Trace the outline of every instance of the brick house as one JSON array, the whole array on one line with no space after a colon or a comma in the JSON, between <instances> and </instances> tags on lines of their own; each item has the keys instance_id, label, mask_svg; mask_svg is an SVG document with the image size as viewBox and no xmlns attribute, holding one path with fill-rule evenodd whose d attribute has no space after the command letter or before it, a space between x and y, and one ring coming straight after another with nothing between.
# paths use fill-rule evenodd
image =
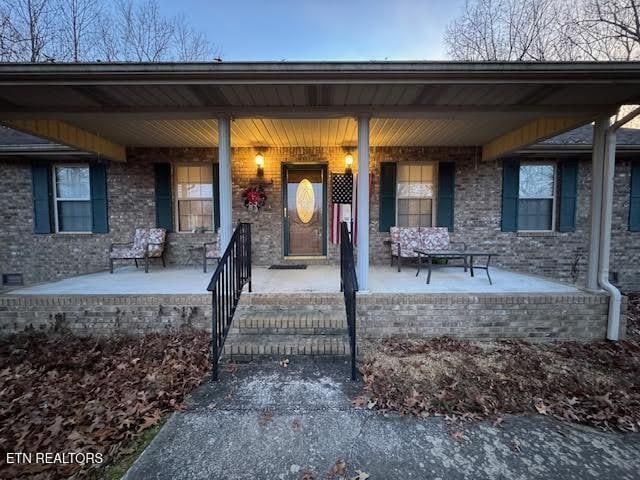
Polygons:
<instances>
[{"instance_id":1,"label":"brick house","mask_svg":"<svg viewBox=\"0 0 640 480\"><path fill-rule=\"evenodd\" d=\"M106 270L110 243L130 240L136 227L158 226L168 229L167 253L169 265L179 266L218 229L224 246L238 220L253 224L253 264L266 266L285 262L338 265L339 249L331 240L333 178L351 168L356 178L352 210L358 241L358 275L362 290L367 290L370 268L389 264L389 227L394 226L447 226L452 240L497 253L494 265L506 270L546 277L596 292L600 244L591 240L606 234L605 221L592 224L592 205L608 204L593 188L592 165L602 170L606 166L605 131L611 114L621 105L640 99L640 65L634 63L480 64L462 63L282 63L234 64L0 65L0 151L0 272L6 285L20 275L25 286ZM622 291L640 290L640 130L624 128L618 131L611 199L610 278ZM295 191L306 180L316 206L306 222L297 221L304 213ZM266 193L266 204L257 211L246 208L242 192L257 185ZM602 171L596 177L605 191Z\"/></svg>"}]
</instances>

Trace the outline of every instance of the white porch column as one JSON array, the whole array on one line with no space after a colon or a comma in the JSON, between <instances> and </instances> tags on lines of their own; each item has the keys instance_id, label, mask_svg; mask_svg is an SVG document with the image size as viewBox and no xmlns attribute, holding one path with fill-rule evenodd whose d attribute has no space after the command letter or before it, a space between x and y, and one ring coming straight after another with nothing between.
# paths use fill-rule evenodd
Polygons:
<instances>
[{"instance_id":1,"label":"white porch column","mask_svg":"<svg viewBox=\"0 0 640 480\"><path fill-rule=\"evenodd\" d=\"M226 248L231 238L233 232L232 217L232 189L231 166L230 116L223 116L218 119L218 150L219 172L219 199L220 221L220 243L221 253Z\"/></svg>"},{"instance_id":2,"label":"white porch column","mask_svg":"<svg viewBox=\"0 0 640 480\"><path fill-rule=\"evenodd\" d=\"M368 291L369 255L369 147L369 116L359 116L358 121L358 170L357 195L357 274L360 291Z\"/></svg>"},{"instance_id":3,"label":"white porch column","mask_svg":"<svg viewBox=\"0 0 640 480\"><path fill-rule=\"evenodd\" d=\"M587 278L587 288L591 290L598 290L598 270L600 251L600 233L602 218L602 200L603 182L605 158L605 141L606 131L611 123L608 115L597 119L594 125L592 152L592 177L591 200L591 226Z\"/></svg>"}]
</instances>

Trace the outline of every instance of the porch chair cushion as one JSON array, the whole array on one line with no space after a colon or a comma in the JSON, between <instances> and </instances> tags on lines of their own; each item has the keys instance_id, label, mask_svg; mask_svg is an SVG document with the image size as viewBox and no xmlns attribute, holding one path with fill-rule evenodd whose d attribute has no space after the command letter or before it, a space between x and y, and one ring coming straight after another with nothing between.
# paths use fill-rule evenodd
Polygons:
<instances>
[{"instance_id":1,"label":"porch chair cushion","mask_svg":"<svg viewBox=\"0 0 640 480\"><path fill-rule=\"evenodd\" d=\"M162 228L136 228L132 244L114 244L110 251L110 259L141 259L145 258L145 251L149 257L153 258L162 257L166 235L166 230Z\"/></svg>"},{"instance_id":2,"label":"porch chair cushion","mask_svg":"<svg viewBox=\"0 0 640 480\"><path fill-rule=\"evenodd\" d=\"M148 272L150 258L160 258L166 268L164 253L166 234L166 230L162 228L137 228L135 231L133 242L121 244L116 243L111 245L109 252L109 268L111 273L113 273L114 260L134 260L138 268L138 260L145 259L145 272Z\"/></svg>"},{"instance_id":3,"label":"porch chair cushion","mask_svg":"<svg viewBox=\"0 0 640 480\"><path fill-rule=\"evenodd\" d=\"M137 229L136 234L138 230L141 230L142 242L146 241L146 245L149 257L157 257L161 256L164 250L164 246L166 235L166 230L163 228L151 228L147 229ZM135 245L135 238L134 243Z\"/></svg>"},{"instance_id":4,"label":"porch chair cushion","mask_svg":"<svg viewBox=\"0 0 640 480\"><path fill-rule=\"evenodd\" d=\"M394 226L390 228L391 240L391 255L397 257L399 251L402 258L414 258L418 256L414 250L416 249L428 251L439 251L449 249L450 244L449 233L447 227L398 227Z\"/></svg>"}]
</instances>

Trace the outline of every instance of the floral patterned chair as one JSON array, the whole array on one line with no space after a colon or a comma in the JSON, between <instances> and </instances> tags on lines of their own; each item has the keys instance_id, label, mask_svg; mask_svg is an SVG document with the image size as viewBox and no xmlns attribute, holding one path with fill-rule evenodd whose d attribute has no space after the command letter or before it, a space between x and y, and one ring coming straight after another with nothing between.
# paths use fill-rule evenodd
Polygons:
<instances>
[{"instance_id":1,"label":"floral patterned chair","mask_svg":"<svg viewBox=\"0 0 640 480\"><path fill-rule=\"evenodd\" d=\"M389 243L391 248L391 264L392 266L394 257L397 259L398 271L401 271L401 263L403 258L415 258L419 255L414 251L417 249L427 251L446 251L450 249L451 244L447 227L398 227L394 226L390 228L391 239ZM460 242L463 250L467 249L464 243Z\"/></svg>"},{"instance_id":2,"label":"floral patterned chair","mask_svg":"<svg viewBox=\"0 0 640 480\"><path fill-rule=\"evenodd\" d=\"M166 230L162 228L136 228L133 241L128 243L111 243L109 254L110 273L113 273L113 268L114 260L134 260L137 269L138 267L138 260L145 260L145 273L149 273L149 258L161 258L163 267L166 267L165 256L165 250Z\"/></svg>"},{"instance_id":3,"label":"floral patterned chair","mask_svg":"<svg viewBox=\"0 0 640 480\"><path fill-rule=\"evenodd\" d=\"M215 233L214 241L210 242L205 242L203 245L203 272L206 273L207 271L207 260L214 260L219 261L221 255L219 243L219 232Z\"/></svg>"}]
</instances>

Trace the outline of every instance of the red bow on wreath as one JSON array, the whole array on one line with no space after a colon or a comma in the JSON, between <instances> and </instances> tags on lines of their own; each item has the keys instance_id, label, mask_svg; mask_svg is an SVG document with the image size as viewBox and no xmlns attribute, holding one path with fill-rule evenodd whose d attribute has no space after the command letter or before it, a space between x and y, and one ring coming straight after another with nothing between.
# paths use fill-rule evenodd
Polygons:
<instances>
[{"instance_id":1,"label":"red bow on wreath","mask_svg":"<svg viewBox=\"0 0 640 480\"><path fill-rule=\"evenodd\" d=\"M265 206L267 198L263 187L259 186L252 186L245 189L242 195L244 202L245 207L251 210L256 211Z\"/></svg>"}]
</instances>

